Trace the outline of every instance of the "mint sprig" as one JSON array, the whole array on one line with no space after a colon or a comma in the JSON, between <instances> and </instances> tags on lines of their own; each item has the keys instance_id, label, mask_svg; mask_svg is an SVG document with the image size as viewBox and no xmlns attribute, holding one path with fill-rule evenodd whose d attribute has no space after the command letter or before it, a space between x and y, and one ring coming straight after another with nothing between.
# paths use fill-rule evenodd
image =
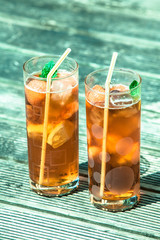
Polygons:
<instances>
[{"instance_id":1,"label":"mint sprig","mask_svg":"<svg viewBox=\"0 0 160 240\"><path fill-rule=\"evenodd\" d=\"M130 93L132 97L136 98L140 96L140 88L138 87L137 86L140 84L135 80L134 79L130 85L129 84ZM134 89L136 87L137 87L138 88Z\"/></svg>"},{"instance_id":2,"label":"mint sprig","mask_svg":"<svg viewBox=\"0 0 160 240\"><path fill-rule=\"evenodd\" d=\"M42 74L39 76L43 78L47 78L47 76L50 71L53 67L55 65L53 61L51 61L46 64L44 66L42 70ZM52 78L58 77L57 76L57 69L54 74L53 73Z\"/></svg>"}]
</instances>

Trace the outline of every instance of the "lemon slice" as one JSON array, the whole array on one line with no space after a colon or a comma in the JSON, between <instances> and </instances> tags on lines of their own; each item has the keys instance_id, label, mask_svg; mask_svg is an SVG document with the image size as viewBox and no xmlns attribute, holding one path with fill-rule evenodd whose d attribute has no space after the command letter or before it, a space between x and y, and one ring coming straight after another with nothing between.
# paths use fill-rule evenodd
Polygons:
<instances>
[{"instance_id":1,"label":"lemon slice","mask_svg":"<svg viewBox=\"0 0 160 240\"><path fill-rule=\"evenodd\" d=\"M43 133L43 124L36 124L28 123L27 130L29 138L30 137L32 137L38 135L42 135ZM50 132L53 127L52 124L48 124L47 129L48 132Z\"/></svg>"},{"instance_id":2,"label":"lemon slice","mask_svg":"<svg viewBox=\"0 0 160 240\"><path fill-rule=\"evenodd\" d=\"M53 148L57 148L59 147L69 140L72 136L74 131L74 124L68 120L60 122L58 125L56 125L48 136L47 143L51 145Z\"/></svg>"}]
</instances>

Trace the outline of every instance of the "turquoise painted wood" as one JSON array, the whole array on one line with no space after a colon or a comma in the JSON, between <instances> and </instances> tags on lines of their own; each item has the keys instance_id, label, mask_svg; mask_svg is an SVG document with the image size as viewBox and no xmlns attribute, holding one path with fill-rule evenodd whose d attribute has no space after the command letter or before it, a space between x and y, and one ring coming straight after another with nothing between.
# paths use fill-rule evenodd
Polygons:
<instances>
[{"instance_id":1,"label":"turquoise painted wood","mask_svg":"<svg viewBox=\"0 0 160 240\"><path fill-rule=\"evenodd\" d=\"M87 0L80 1L72 0L68 1L42 0L37 1L33 0L0 0L0 135L0 239L32 239L36 240L43 239L128 239L160 239L160 150L159 146L160 138L160 90L159 86L160 78L159 64L160 60L160 35L159 31L160 19L160 5L159 0L150 1L146 0L124 0L120 1L98 0L91 1ZM90 204L89 199L87 179L87 163L85 113L84 82L85 76L92 71L103 67L109 64L113 51L119 51L116 67L129 68L139 72L143 80L142 89L142 122L141 145L141 200L139 205L130 211L119 213L104 212L97 209ZM72 51L70 56L77 60L79 64L80 86L79 98L80 102L80 187L74 194L60 198L47 198L39 196L29 190L28 179L27 145L25 127L24 94L23 86L22 67L23 63L32 56L48 54L61 54L67 47L71 47Z\"/></svg>"}]
</instances>

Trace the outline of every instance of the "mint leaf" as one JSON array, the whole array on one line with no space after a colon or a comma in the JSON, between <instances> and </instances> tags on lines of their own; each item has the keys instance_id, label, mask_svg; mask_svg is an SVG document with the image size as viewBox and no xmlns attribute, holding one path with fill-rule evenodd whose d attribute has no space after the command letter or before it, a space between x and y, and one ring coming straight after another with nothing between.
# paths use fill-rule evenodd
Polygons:
<instances>
[{"instance_id":1,"label":"mint leaf","mask_svg":"<svg viewBox=\"0 0 160 240\"><path fill-rule=\"evenodd\" d=\"M133 80L131 84L130 83L129 88L130 90L136 87L137 85L138 87L138 82L135 80Z\"/></svg>"},{"instance_id":2,"label":"mint leaf","mask_svg":"<svg viewBox=\"0 0 160 240\"><path fill-rule=\"evenodd\" d=\"M55 65L53 61L51 61L46 64L44 66L42 70L42 75L41 73L40 77L45 78L47 78L47 76L50 71L53 67ZM52 77L53 78L57 77L57 70L56 70Z\"/></svg>"},{"instance_id":3,"label":"mint leaf","mask_svg":"<svg viewBox=\"0 0 160 240\"><path fill-rule=\"evenodd\" d=\"M135 89L134 88L138 86L139 83L135 80L133 80L131 84L129 86L130 91L131 95L132 96L137 98L138 96L139 98L140 92L140 88L139 87Z\"/></svg>"}]
</instances>

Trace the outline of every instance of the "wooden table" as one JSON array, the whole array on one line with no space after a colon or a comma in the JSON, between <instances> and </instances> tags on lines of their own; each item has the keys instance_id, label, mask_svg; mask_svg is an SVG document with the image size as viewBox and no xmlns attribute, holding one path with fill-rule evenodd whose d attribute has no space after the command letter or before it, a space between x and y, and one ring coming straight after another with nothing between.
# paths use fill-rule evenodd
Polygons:
<instances>
[{"instance_id":1,"label":"wooden table","mask_svg":"<svg viewBox=\"0 0 160 240\"><path fill-rule=\"evenodd\" d=\"M105 0L57 0L0 0L0 239L31 239L35 240L62 239L139 239L160 239L160 146L160 66L160 35L159 31L160 21L160 0L117 0L113 1ZM87 161L85 115L84 90L84 79L86 75L95 69L99 69L109 64L113 51L119 52L116 66L135 70L140 73L143 81L142 90L142 117L141 152L141 200L139 205L130 211L118 213L105 212L97 209L90 204L87 180ZM72 51L70 56L78 61L80 69L80 159L80 186L78 191L71 195L59 198L48 198L39 196L29 189L28 177L27 146L26 139L22 64L32 56L47 54L62 54L67 47L71 47Z\"/></svg>"}]
</instances>

